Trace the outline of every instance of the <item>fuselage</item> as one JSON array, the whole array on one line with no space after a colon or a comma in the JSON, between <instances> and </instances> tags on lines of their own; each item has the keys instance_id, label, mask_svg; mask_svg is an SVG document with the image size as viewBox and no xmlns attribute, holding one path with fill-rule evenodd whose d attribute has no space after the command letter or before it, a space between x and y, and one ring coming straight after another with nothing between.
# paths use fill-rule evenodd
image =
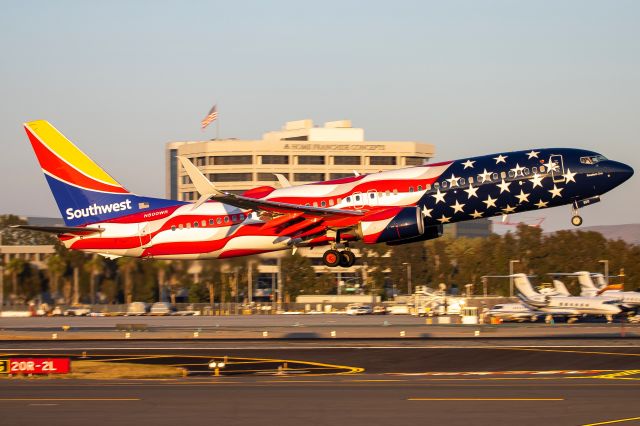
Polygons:
<instances>
[{"instance_id":1,"label":"fuselage","mask_svg":"<svg viewBox=\"0 0 640 426\"><path fill-rule=\"evenodd\" d=\"M132 205L130 214L90 225L104 229L99 235L77 236L62 236L63 243L69 248L115 256L126 256L177 259L223 258L287 249L293 245L328 245L336 240L335 232L341 232L342 241L361 240L367 243L392 242L403 243L427 238L428 231L444 224L571 204L578 208L598 201L600 195L621 184L633 174L633 170L624 164L609 160L595 152L576 149L560 148L508 152L357 176L330 181L279 188L263 187L248 191L244 195L251 198L298 205L363 211L358 220L294 217L282 226L268 226L269 221L278 220L274 215L266 217L260 212L210 201L195 208L193 204L177 202L156 209L153 200L147 205Z\"/></svg>"}]
</instances>

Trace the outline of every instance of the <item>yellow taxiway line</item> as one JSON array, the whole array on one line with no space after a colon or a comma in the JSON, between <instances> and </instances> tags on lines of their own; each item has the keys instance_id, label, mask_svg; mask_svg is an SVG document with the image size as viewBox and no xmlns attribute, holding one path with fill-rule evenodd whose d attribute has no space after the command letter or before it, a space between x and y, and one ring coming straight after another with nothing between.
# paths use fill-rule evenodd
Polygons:
<instances>
[{"instance_id":1,"label":"yellow taxiway line","mask_svg":"<svg viewBox=\"0 0 640 426\"><path fill-rule=\"evenodd\" d=\"M619 423L637 420L640 420L640 417L631 417L633 418L629 418L619 419L614 420L585 424L581 426L592 426L605 425Z\"/></svg>"}]
</instances>

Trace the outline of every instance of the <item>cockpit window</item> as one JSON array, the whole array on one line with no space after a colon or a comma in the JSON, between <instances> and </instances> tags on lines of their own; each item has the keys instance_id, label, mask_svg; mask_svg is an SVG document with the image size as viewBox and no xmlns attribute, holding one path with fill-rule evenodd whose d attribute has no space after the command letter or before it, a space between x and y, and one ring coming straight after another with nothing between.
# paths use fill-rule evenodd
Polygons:
<instances>
[{"instance_id":1,"label":"cockpit window","mask_svg":"<svg viewBox=\"0 0 640 426\"><path fill-rule=\"evenodd\" d=\"M602 155L596 155L594 156L589 156L581 157L580 159L580 163L589 165L598 163L598 162L607 160L607 158Z\"/></svg>"}]
</instances>

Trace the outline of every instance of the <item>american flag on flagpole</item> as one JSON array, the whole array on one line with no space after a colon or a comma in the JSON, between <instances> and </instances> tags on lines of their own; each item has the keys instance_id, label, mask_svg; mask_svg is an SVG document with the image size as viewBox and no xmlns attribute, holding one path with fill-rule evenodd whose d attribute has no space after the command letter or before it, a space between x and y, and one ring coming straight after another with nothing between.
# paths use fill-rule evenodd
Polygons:
<instances>
[{"instance_id":1,"label":"american flag on flagpole","mask_svg":"<svg viewBox=\"0 0 640 426\"><path fill-rule=\"evenodd\" d=\"M201 127L203 131L209 124L210 124L218 118L217 105L216 103L211 109L207 115L201 122Z\"/></svg>"}]
</instances>

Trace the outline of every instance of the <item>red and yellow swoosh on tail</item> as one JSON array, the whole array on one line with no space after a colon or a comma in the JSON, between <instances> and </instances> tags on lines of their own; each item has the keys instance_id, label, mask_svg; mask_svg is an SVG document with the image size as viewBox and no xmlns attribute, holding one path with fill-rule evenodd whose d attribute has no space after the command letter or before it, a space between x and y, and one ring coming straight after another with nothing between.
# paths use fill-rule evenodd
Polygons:
<instances>
[{"instance_id":1,"label":"red and yellow swoosh on tail","mask_svg":"<svg viewBox=\"0 0 640 426\"><path fill-rule=\"evenodd\" d=\"M42 168L46 173L60 180L85 189L96 191L116 193L128 193L128 191L117 182L46 120L39 120L25 123L25 129Z\"/></svg>"}]
</instances>

